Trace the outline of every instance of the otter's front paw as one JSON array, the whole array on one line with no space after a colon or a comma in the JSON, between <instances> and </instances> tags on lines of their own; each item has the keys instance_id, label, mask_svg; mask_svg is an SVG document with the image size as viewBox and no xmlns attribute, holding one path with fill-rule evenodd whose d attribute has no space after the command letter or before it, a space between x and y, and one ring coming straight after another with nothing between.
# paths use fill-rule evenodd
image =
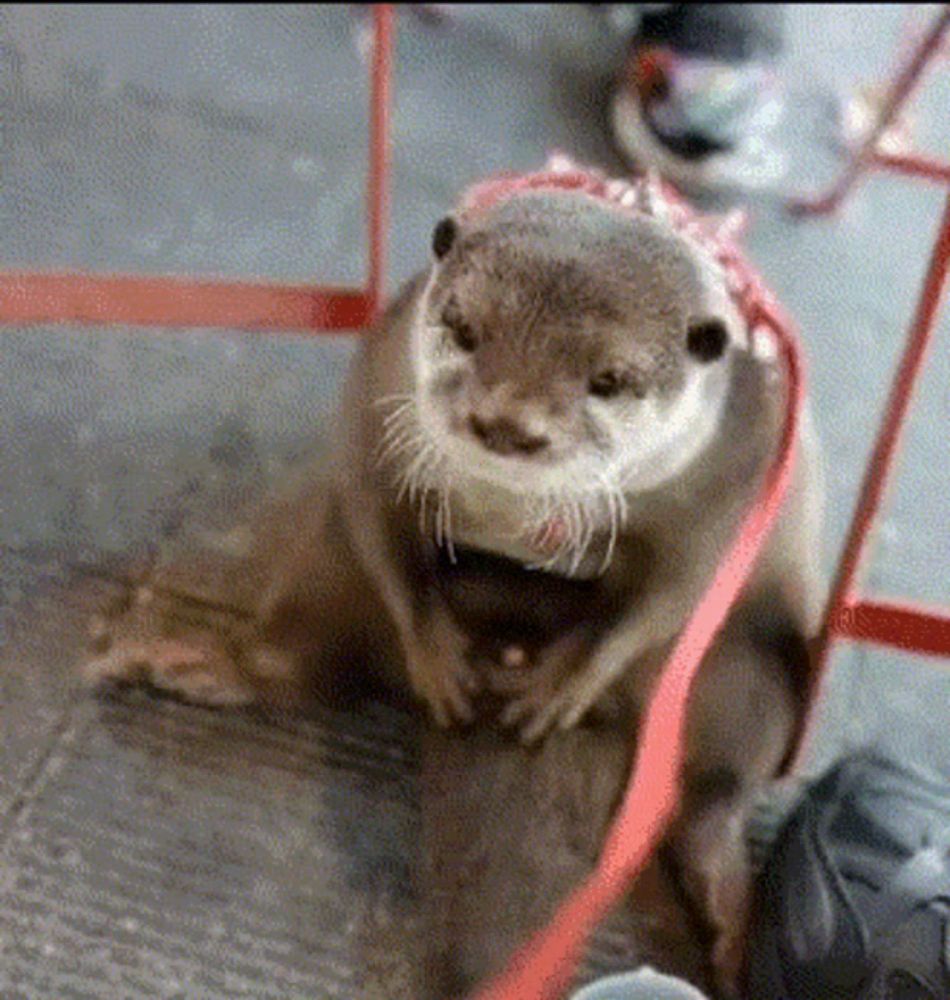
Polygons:
<instances>
[{"instance_id":1,"label":"otter's front paw","mask_svg":"<svg viewBox=\"0 0 950 1000\"><path fill-rule=\"evenodd\" d=\"M446 727L454 721L469 722L473 717L471 698L479 691L480 681L466 659L466 644L458 632L447 622L434 622L420 635L411 640L406 652L408 673L413 690L427 705L437 725Z\"/></svg>"},{"instance_id":2,"label":"otter's front paw","mask_svg":"<svg viewBox=\"0 0 950 1000\"><path fill-rule=\"evenodd\" d=\"M488 686L490 690L509 699L500 716L501 725L519 728L524 743L534 743L553 727L572 704L573 692L572 683L579 678L574 673L583 662L583 641L572 636L549 647L533 659L523 654L514 662L493 667L488 674Z\"/></svg>"},{"instance_id":3,"label":"otter's front paw","mask_svg":"<svg viewBox=\"0 0 950 1000\"><path fill-rule=\"evenodd\" d=\"M557 688L535 683L526 685L525 692L513 698L502 713L501 720L505 726L518 726L522 741L527 744L536 742L555 728L567 729L575 726L582 716L584 711L577 711L574 699L574 687L570 681Z\"/></svg>"}]
</instances>

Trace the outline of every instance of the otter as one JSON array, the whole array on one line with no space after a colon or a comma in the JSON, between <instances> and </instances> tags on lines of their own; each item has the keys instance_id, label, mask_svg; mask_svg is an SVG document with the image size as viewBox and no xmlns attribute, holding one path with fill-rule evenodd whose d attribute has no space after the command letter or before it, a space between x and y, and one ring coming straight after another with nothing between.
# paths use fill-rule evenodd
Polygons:
<instances>
[{"instance_id":1,"label":"otter","mask_svg":"<svg viewBox=\"0 0 950 1000\"><path fill-rule=\"evenodd\" d=\"M676 222L665 193L649 180L627 185L563 168L479 186L433 229L430 265L406 285L360 345L345 385L330 457L255 512L247 532L231 534L226 552L179 555L158 565L93 625L93 648L81 670L93 684L144 682L192 701L219 706L258 702L287 708L348 697L365 677L424 707L432 723L423 736L424 902L431 920L415 997L460 995L494 972L590 867L626 781L639 715L658 671L762 480L781 433L786 393L777 362L750 330L728 270L693 225ZM751 883L741 830L755 797L783 764L804 708L809 642L818 624L820 479L813 436L807 434L781 518L751 580L704 665L691 710L683 808L653 866L633 895L632 909L657 915L639 925L638 954L653 965L729 995L740 974L742 930Z\"/></svg>"}]
</instances>

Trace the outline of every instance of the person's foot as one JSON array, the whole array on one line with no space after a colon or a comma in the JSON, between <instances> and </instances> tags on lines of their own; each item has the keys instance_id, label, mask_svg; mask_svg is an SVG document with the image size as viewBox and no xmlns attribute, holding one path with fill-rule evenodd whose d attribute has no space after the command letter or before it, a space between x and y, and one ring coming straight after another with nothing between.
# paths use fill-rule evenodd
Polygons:
<instances>
[{"instance_id":1,"label":"person's foot","mask_svg":"<svg viewBox=\"0 0 950 1000\"><path fill-rule=\"evenodd\" d=\"M771 8L766 20L749 5L679 5L667 5L666 9L644 13L610 100L610 123L617 146L640 169L654 168L676 185L688 189L725 186L762 187L781 178L785 159L769 140L782 112L781 87L772 63L780 43L780 14Z\"/></svg>"}]
</instances>

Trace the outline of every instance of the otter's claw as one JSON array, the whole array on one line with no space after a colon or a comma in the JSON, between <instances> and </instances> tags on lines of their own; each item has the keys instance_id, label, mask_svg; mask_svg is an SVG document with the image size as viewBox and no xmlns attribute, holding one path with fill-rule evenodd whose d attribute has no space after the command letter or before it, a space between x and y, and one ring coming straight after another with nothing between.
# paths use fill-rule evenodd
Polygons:
<instances>
[{"instance_id":1,"label":"otter's claw","mask_svg":"<svg viewBox=\"0 0 950 1000\"><path fill-rule=\"evenodd\" d=\"M473 720L473 712L470 696L478 690L479 684L474 675L466 668L462 668L451 674L447 671L437 678L437 683L427 686L426 690L416 690L429 705L434 721L441 727L446 728L456 721L467 723Z\"/></svg>"},{"instance_id":2,"label":"otter's claw","mask_svg":"<svg viewBox=\"0 0 950 1000\"><path fill-rule=\"evenodd\" d=\"M407 658L408 671L414 691L428 706L435 723L441 727L447 727L456 721L468 723L474 716L470 697L480 689L479 678L466 662L462 650L457 647L457 640L448 629L436 629L425 641L413 643L413 647Z\"/></svg>"}]
</instances>

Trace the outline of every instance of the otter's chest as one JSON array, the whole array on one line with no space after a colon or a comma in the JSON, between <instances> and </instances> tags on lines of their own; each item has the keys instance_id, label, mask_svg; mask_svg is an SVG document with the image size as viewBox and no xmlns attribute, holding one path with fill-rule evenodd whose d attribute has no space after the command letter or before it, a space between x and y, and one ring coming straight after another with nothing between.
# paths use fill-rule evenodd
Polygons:
<instances>
[{"instance_id":1,"label":"otter's chest","mask_svg":"<svg viewBox=\"0 0 950 1000\"><path fill-rule=\"evenodd\" d=\"M574 579L527 567L514 559L457 545L453 560L445 549L439 552L434 565L434 586L455 620L476 644L516 644L531 649L541 648L571 630L594 627L609 620L615 600L610 588L600 579Z\"/></svg>"}]
</instances>

